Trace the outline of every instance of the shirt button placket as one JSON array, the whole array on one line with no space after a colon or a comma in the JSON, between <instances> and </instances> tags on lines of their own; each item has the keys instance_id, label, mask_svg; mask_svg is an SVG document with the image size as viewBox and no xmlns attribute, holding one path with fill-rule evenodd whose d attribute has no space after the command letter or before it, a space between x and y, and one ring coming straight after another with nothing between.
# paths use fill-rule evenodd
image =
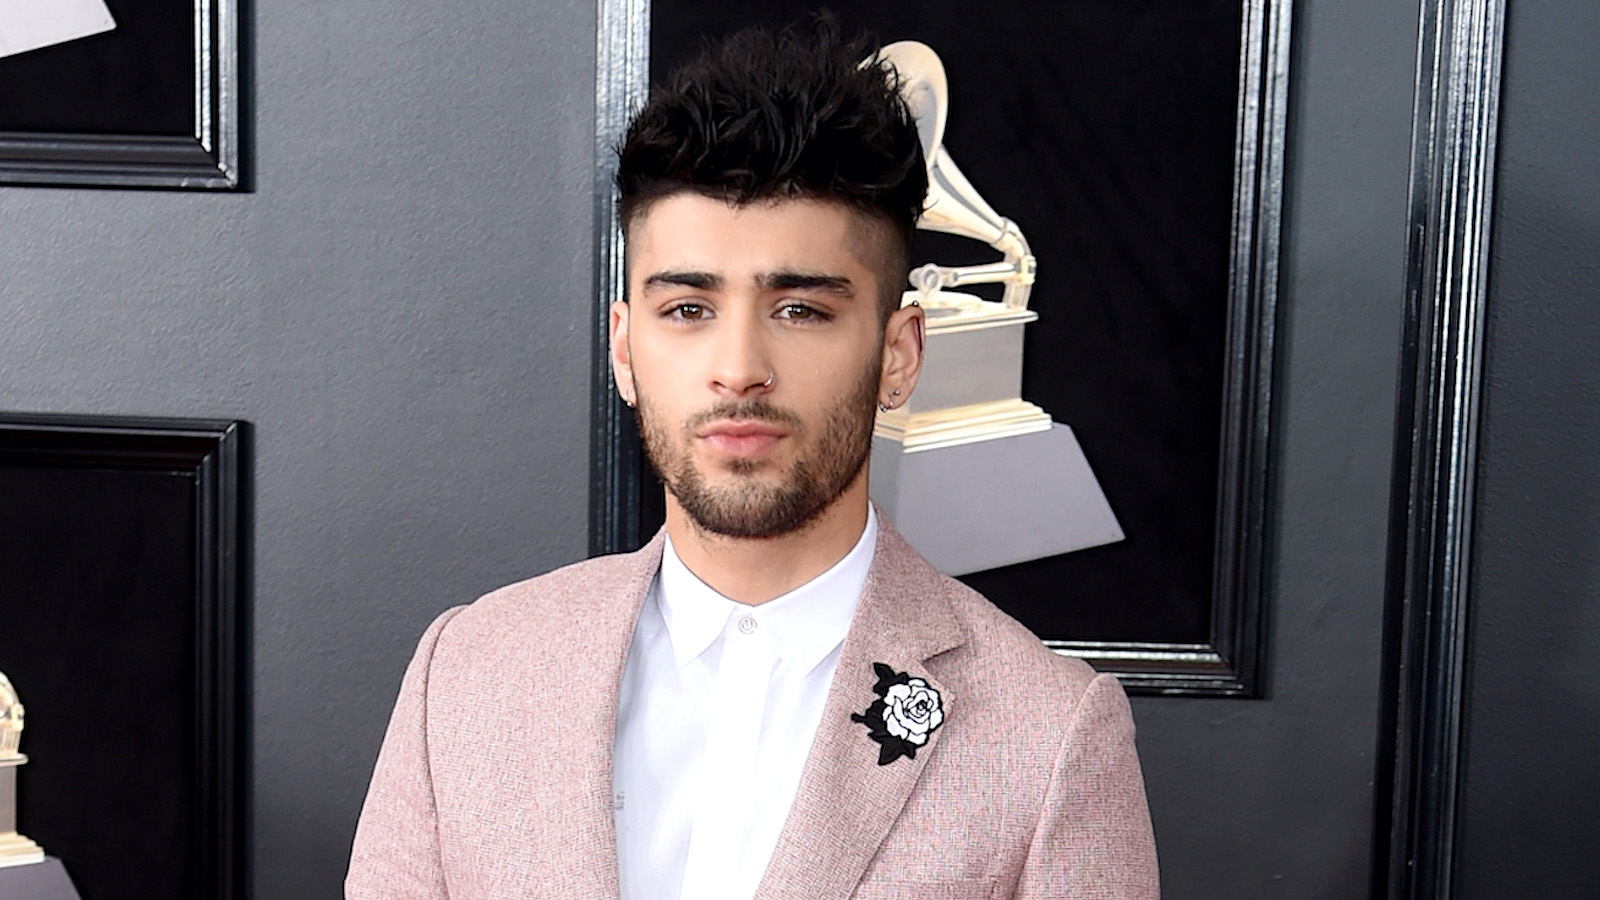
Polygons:
<instances>
[{"instance_id":1,"label":"shirt button placket","mask_svg":"<svg viewBox=\"0 0 1600 900\"><path fill-rule=\"evenodd\" d=\"M771 673L775 665L774 655L758 634L759 622L749 613L740 614L724 632L722 657L713 684L699 798L694 812L682 887L681 897L711 900L738 895L739 885L732 873L738 871L743 840L751 816L750 789Z\"/></svg>"}]
</instances>

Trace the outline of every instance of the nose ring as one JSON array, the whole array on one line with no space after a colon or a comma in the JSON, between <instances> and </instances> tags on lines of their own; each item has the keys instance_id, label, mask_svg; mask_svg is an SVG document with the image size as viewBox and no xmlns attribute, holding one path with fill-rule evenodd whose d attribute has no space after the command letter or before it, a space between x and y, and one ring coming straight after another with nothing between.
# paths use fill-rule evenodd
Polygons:
<instances>
[{"instance_id":1,"label":"nose ring","mask_svg":"<svg viewBox=\"0 0 1600 900\"><path fill-rule=\"evenodd\" d=\"M775 372L769 369L769 374L766 380L760 385L764 388L770 388L775 380Z\"/></svg>"}]
</instances>

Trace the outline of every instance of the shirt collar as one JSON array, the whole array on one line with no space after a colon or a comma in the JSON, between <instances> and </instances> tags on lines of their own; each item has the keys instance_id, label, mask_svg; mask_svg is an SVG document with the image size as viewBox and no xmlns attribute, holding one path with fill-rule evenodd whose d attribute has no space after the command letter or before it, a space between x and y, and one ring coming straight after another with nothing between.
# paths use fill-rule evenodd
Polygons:
<instances>
[{"instance_id":1,"label":"shirt collar","mask_svg":"<svg viewBox=\"0 0 1600 900\"><path fill-rule=\"evenodd\" d=\"M658 601L679 667L702 655L723 632L737 613L754 617L763 633L771 639L780 658L802 673L810 671L844 641L874 556L878 527L876 514L869 503L866 526L853 548L827 571L785 594L753 607L724 597L694 575L677 555L669 536L665 543L659 578Z\"/></svg>"}]
</instances>

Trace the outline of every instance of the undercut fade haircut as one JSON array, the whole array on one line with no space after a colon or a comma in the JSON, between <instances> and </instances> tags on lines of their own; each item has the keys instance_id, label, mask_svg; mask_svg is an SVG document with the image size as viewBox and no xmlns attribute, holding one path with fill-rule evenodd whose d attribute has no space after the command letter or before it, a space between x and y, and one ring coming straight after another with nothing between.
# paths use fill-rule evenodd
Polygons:
<instances>
[{"instance_id":1,"label":"undercut fade haircut","mask_svg":"<svg viewBox=\"0 0 1600 900\"><path fill-rule=\"evenodd\" d=\"M898 307L907 283L912 242L927 190L927 174L915 122L899 91L901 79L869 37L843 40L837 20L822 14L806 30L792 25L776 34L758 28L740 31L681 67L651 91L648 102L632 120L618 154L619 215L624 232L658 199L690 192L738 205L801 198L838 202L885 226L880 274L881 319Z\"/></svg>"}]
</instances>

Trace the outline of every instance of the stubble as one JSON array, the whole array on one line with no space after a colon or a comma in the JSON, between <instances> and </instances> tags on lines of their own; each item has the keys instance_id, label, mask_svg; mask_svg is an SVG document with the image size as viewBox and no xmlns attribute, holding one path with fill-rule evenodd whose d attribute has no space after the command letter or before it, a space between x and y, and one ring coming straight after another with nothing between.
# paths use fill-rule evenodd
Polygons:
<instances>
[{"instance_id":1,"label":"stubble","mask_svg":"<svg viewBox=\"0 0 1600 900\"><path fill-rule=\"evenodd\" d=\"M846 396L840 397L823 418L821 434L812 435L798 416L762 396L720 403L691 417L680 426L676 439L652 407L647 394L639 391L636 414L646 454L663 482L693 524L705 532L732 538L771 538L799 531L814 522L861 474L869 456L879 373L875 359ZM760 473L772 464L762 460L732 459L721 465L724 472L733 477L712 485L696 465L691 452L695 431L711 422L725 419L763 422L779 426L800 449L782 477L773 482L760 479Z\"/></svg>"}]
</instances>

